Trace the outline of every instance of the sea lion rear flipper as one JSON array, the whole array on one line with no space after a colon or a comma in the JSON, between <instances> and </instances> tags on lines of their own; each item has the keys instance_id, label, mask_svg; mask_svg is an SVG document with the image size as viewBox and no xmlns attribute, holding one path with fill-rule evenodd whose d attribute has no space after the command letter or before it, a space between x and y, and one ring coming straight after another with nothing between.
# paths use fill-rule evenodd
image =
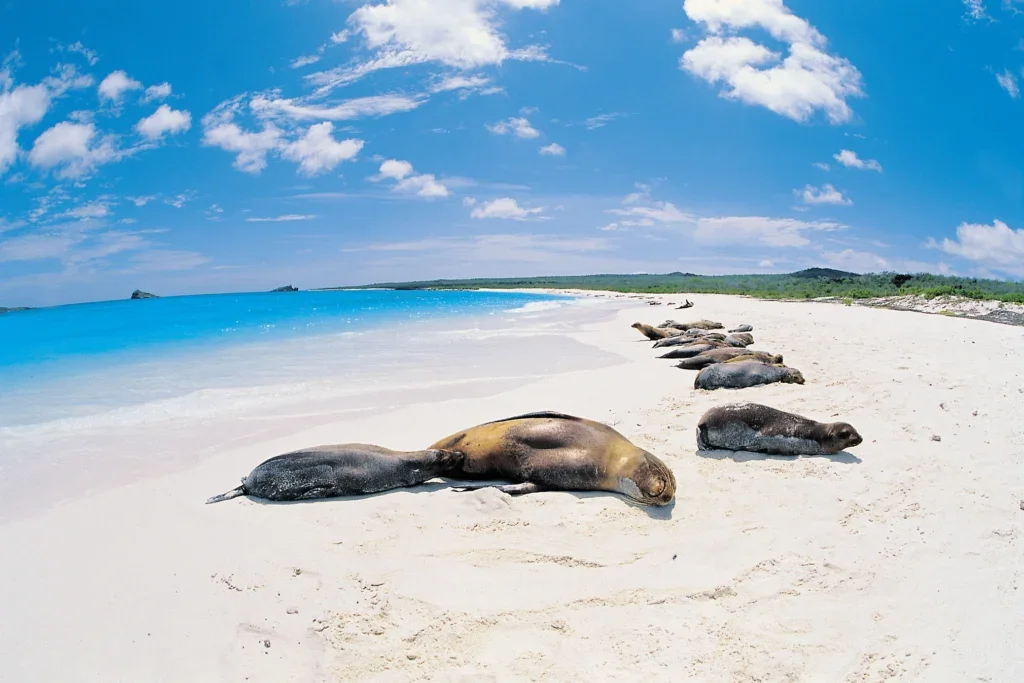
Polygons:
<instances>
[{"instance_id":1,"label":"sea lion rear flipper","mask_svg":"<svg viewBox=\"0 0 1024 683\"><path fill-rule=\"evenodd\" d=\"M550 489L541 485L529 482L524 483L507 485L478 485L454 487L454 490L461 492L474 491L489 488L495 488L502 492L512 496L546 491Z\"/></svg>"},{"instance_id":2,"label":"sea lion rear flipper","mask_svg":"<svg viewBox=\"0 0 1024 683\"><path fill-rule=\"evenodd\" d=\"M240 496L245 495L244 486L240 486L225 493L210 498L205 502L208 504L225 501Z\"/></svg>"}]
</instances>

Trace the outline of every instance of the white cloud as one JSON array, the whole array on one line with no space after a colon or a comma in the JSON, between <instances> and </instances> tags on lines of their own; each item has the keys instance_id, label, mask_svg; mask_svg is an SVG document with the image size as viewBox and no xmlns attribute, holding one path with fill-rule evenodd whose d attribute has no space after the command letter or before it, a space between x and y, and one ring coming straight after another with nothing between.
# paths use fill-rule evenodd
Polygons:
<instances>
[{"instance_id":1,"label":"white cloud","mask_svg":"<svg viewBox=\"0 0 1024 683\"><path fill-rule=\"evenodd\" d=\"M493 124L487 124L486 128L492 133L499 135L513 134L517 137L524 139L533 139L539 137L540 132L531 126L529 122L526 118L518 117L514 117L507 120L497 122Z\"/></svg>"},{"instance_id":2,"label":"white cloud","mask_svg":"<svg viewBox=\"0 0 1024 683\"><path fill-rule=\"evenodd\" d=\"M991 17L989 16L982 0L963 0L966 16L974 21L987 20L991 21Z\"/></svg>"},{"instance_id":3,"label":"white cloud","mask_svg":"<svg viewBox=\"0 0 1024 683\"><path fill-rule=\"evenodd\" d=\"M19 156L18 134L22 128L36 124L43 118L50 104L50 91L42 84L31 86L20 86L8 91L9 84L0 84L4 87L0 94L0 175L4 174Z\"/></svg>"},{"instance_id":4,"label":"white cloud","mask_svg":"<svg viewBox=\"0 0 1024 683\"><path fill-rule=\"evenodd\" d=\"M164 203L178 209L180 209L189 201L195 198L194 196L194 192L187 192L189 193L180 194L170 197L164 198Z\"/></svg>"},{"instance_id":5,"label":"white cloud","mask_svg":"<svg viewBox=\"0 0 1024 683\"><path fill-rule=\"evenodd\" d=\"M470 206L474 206L477 202L476 197L468 196L463 198L463 206L469 207Z\"/></svg>"},{"instance_id":6,"label":"white cloud","mask_svg":"<svg viewBox=\"0 0 1024 683\"><path fill-rule=\"evenodd\" d=\"M539 149L539 154L550 156L564 156L566 152L565 148L556 143L551 143L551 144L544 146Z\"/></svg>"},{"instance_id":7,"label":"white cloud","mask_svg":"<svg viewBox=\"0 0 1024 683\"><path fill-rule=\"evenodd\" d=\"M392 188L393 192L413 195L426 198L447 197L450 193L447 187L438 181L433 174L414 174L413 166L409 161L391 159L383 162L380 166L378 175L370 178L370 180L377 181L386 179L396 181Z\"/></svg>"},{"instance_id":8,"label":"white cloud","mask_svg":"<svg viewBox=\"0 0 1024 683\"><path fill-rule=\"evenodd\" d=\"M99 60L96 52L85 47L82 43L79 41L70 45L66 48L68 52L78 53L82 55L90 66L94 66Z\"/></svg>"},{"instance_id":9,"label":"white cloud","mask_svg":"<svg viewBox=\"0 0 1024 683\"><path fill-rule=\"evenodd\" d=\"M812 232L841 230L847 226L832 221L805 221L788 218L773 218L754 216L742 216L740 217L727 217L701 218L697 219L694 237L697 241L707 244L748 244L753 241L774 247L803 247L812 244L804 233Z\"/></svg>"},{"instance_id":10,"label":"white cloud","mask_svg":"<svg viewBox=\"0 0 1024 683\"><path fill-rule=\"evenodd\" d=\"M848 226L830 221L805 221L788 218L772 218L760 216L741 216L705 217L681 210L672 203L651 200L649 186L638 183L639 192L630 193L623 201L626 208L607 209L607 213L623 217L601 230L620 231L636 227L647 227L658 226L664 229L687 232L697 242L713 245L749 245L754 242L774 247L804 247L811 243L804 233L841 230Z\"/></svg>"},{"instance_id":11,"label":"white cloud","mask_svg":"<svg viewBox=\"0 0 1024 683\"><path fill-rule=\"evenodd\" d=\"M133 202L136 207L143 207L148 203L156 199L156 196L143 196L127 197L126 199Z\"/></svg>"},{"instance_id":12,"label":"white cloud","mask_svg":"<svg viewBox=\"0 0 1024 683\"><path fill-rule=\"evenodd\" d=\"M800 122L806 121L818 110L822 110L833 124L847 122L853 115L846 99L863 95L860 72L846 59L828 54L825 50L827 41L816 29L803 19L791 13L781 0L685 0L683 9L693 21L704 25L709 35L681 57L680 68L713 85L722 82L726 86L720 93L722 97L764 107L774 112ZM758 28L765 30L776 39L790 44L786 57L745 37L726 35L730 31Z\"/></svg>"},{"instance_id":13,"label":"white cloud","mask_svg":"<svg viewBox=\"0 0 1024 683\"><path fill-rule=\"evenodd\" d=\"M956 230L957 240L945 238L938 244L933 238L928 241L929 248L937 248L948 254L955 255L1005 273L1024 278L1024 229L1011 229L1004 221L994 220L992 225L962 223Z\"/></svg>"},{"instance_id":14,"label":"white cloud","mask_svg":"<svg viewBox=\"0 0 1024 683\"><path fill-rule=\"evenodd\" d=\"M820 188L808 185L802 190L796 190L794 191L802 200L805 204L818 205L826 204L831 205L839 205L848 206L853 204L853 201L848 198L844 197L842 193L834 188L831 184L825 184Z\"/></svg>"},{"instance_id":15,"label":"white cloud","mask_svg":"<svg viewBox=\"0 0 1024 683\"><path fill-rule=\"evenodd\" d=\"M584 121L584 126L589 130L593 130L602 127L615 120L626 115L616 112L601 114L589 118Z\"/></svg>"},{"instance_id":16,"label":"white cloud","mask_svg":"<svg viewBox=\"0 0 1024 683\"><path fill-rule=\"evenodd\" d=\"M612 247L608 238L579 238L553 235L517 233L433 238L404 242L371 244L364 247L342 250L349 252L442 252L448 261L481 262L514 262L533 263L546 262L556 256L560 257L582 253L607 251Z\"/></svg>"},{"instance_id":17,"label":"white cloud","mask_svg":"<svg viewBox=\"0 0 1024 683\"><path fill-rule=\"evenodd\" d=\"M333 124L327 121L311 126L301 138L284 146L281 151L281 156L299 164L299 173L309 176L332 170L341 163L355 158L364 145L364 141L356 139L335 140L332 134Z\"/></svg>"},{"instance_id":18,"label":"white cloud","mask_svg":"<svg viewBox=\"0 0 1024 683\"><path fill-rule=\"evenodd\" d=\"M1008 93L1011 98L1016 99L1020 97L1020 89L1016 77L1007 69L1001 74L995 74L998 84Z\"/></svg>"},{"instance_id":19,"label":"white cloud","mask_svg":"<svg viewBox=\"0 0 1024 683\"><path fill-rule=\"evenodd\" d=\"M106 202L100 201L96 201L78 206L62 214L63 216L85 220L104 218L110 214L109 207Z\"/></svg>"},{"instance_id":20,"label":"white cloud","mask_svg":"<svg viewBox=\"0 0 1024 683\"><path fill-rule=\"evenodd\" d=\"M888 259L875 253L858 251L851 249L846 249L838 252L822 252L821 256L829 266L848 271L860 273L900 272L909 273L930 273L944 275L949 275L952 271L946 263L929 263L906 259Z\"/></svg>"},{"instance_id":21,"label":"white cloud","mask_svg":"<svg viewBox=\"0 0 1024 683\"><path fill-rule=\"evenodd\" d=\"M347 42L350 36L349 32L346 29L341 31L332 33L330 40L331 44L339 44Z\"/></svg>"},{"instance_id":22,"label":"white cloud","mask_svg":"<svg viewBox=\"0 0 1024 683\"><path fill-rule=\"evenodd\" d=\"M471 211L471 217L477 219L486 219L490 218L520 220L534 220L543 219L544 207L528 208L523 208L514 199L505 197L482 203Z\"/></svg>"},{"instance_id":23,"label":"white cloud","mask_svg":"<svg viewBox=\"0 0 1024 683\"><path fill-rule=\"evenodd\" d=\"M759 262L759 267L766 268L770 268L774 267L774 262L768 259L764 259Z\"/></svg>"},{"instance_id":24,"label":"white cloud","mask_svg":"<svg viewBox=\"0 0 1024 683\"><path fill-rule=\"evenodd\" d=\"M152 141L160 138L166 134L176 134L188 131L191 126L191 114L187 111L171 109L168 105L162 103L153 114L140 120L136 126L136 130L147 139Z\"/></svg>"},{"instance_id":25,"label":"white cloud","mask_svg":"<svg viewBox=\"0 0 1024 683\"><path fill-rule=\"evenodd\" d=\"M56 168L55 175L61 179L82 179L92 174L96 167L116 160L120 157L113 136L98 136L94 124L90 123L85 124L61 122L42 133L36 140L28 157L30 164L39 169L47 170Z\"/></svg>"},{"instance_id":26,"label":"white cloud","mask_svg":"<svg viewBox=\"0 0 1024 683\"><path fill-rule=\"evenodd\" d=\"M545 10L559 4L556 0L414 0L388 0L378 4L367 4L355 10L348 18L349 29L345 33L345 39L358 34L372 54L370 58L353 66L347 66L311 75L308 79L323 91L352 82L377 70L427 63L436 63L463 70L501 64L506 60L547 60L542 48L531 46L517 50L509 49L500 30L501 13L498 8Z\"/></svg>"},{"instance_id":27,"label":"white cloud","mask_svg":"<svg viewBox=\"0 0 1024 683\"><path fill-rule=\"evenodd\" d=\"M109 100L116 104L120 101L122 96L125 92L142 89L143 84L129 77L125 71L121 70L117 70L108 75L100 84L98 89L100 100Z\"/></svg>"},{"instance_id":28,"label":"white cloud","mask_svg":"<svg viewBox=\"0 0 1024 683\"><path fill-rule=\"evenodd\" d=\"M142 101L145 103L152 101L156 101L165 99L170 96L172 92L172 88L170 84L165 82L161 84L156 85L146 88Z\"/></svg>"},{"instance_id":29,"label":"white cloud","mask_svg":"<svg viewBox=\"0 0 1024 683\"><path fill-rule=\"evenodd\" d=\"M457 75L444 78L442 81L431 87L431 92L436 93L458 90L477 90L486 87L490 82L489 78L482 76L468 76Z\"/></svg>"},{"instance_id":30,"label":"white cloud","mask_svg":"<svg viewBox=\"0 0 1024 683\"><path fill-rule=\"evenodd\" d=\"M683 42L686 38L685 32L682 29L674 28L671 31L671 37L673 42L679 43Z\"/></svg>"},{"instance_id":31,"label":"white cloud","mask_svg":"<svg viewBox=\"0 0 1024 683\"><path fill-rule=\"evenodd\" d=\"M295 59L289 64L292 69L297 69L319 62L322 56L318 54L302 56Z\"/></svg>"},{"instance_id":32,"label":"white cloud","mask_svg":"<svg viewBox=\"0 0 1024 683\"><path fill-rule=\"evenodd\" d=\"M253 217L245 218L246 222L289 222L311 220L316 218L316 215L287 214L274 217Z\"/></svg>"},{"instance_id":33,"label":"white cloud","mask_svg":"<svg viewBox=\"0 0 1024 683\"><path fill-rule=\"evenodd\" d=\"M370 116L385 116L396 113L414 110L426 102L424 97L391 94L371 96L347 100L331 106L304 104L301 101L260 96L254 97L249 104L252 111L258 115L271 117L280 115L297 120L315 119L326 120L347 120Z\"/></svg>"},{"instance_id":34,"label":"white cloud","mask_svg":"<svg viewBox=\"0 0 1024 683\"><path fill-rule=\"evenodd\" d=\"M883 171L881 164L876 160L861 160L856 153L849 150L844 149L833 156L836 161L846 167L864 170L873 170L879 172Z\"/></svg>"},{"instance_id":35,"label":"white cloud","mask_svg":"<svg viewBox=\"0 0 1024 683\"><path fill-rule=\"evenodd\" d=\"M830 169L829 164L822 162L816 162L812 164L814 167L824 171L829 171Z\"/></svg>"}]
</instances>

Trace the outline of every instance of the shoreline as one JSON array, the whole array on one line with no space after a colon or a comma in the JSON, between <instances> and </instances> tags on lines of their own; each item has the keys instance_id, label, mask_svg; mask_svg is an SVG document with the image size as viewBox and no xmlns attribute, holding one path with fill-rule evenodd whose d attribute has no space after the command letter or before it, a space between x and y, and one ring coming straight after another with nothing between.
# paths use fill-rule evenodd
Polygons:
<instances>
[{"instance_id":1,"label":"shoreline","mask_svg":"<svg viewBox=\"0 0 1024 683\"><path fill-rule=\"evenodd\" d=\"M1024 346L1015 329L947 316L915 316L884 309L763 301L726 295L694 295L695 308L669 314L666 306L627 300L607 319L572 326L564 315L535 328L582 348L616 356L620 362L563 372L482 396L464 391L358 416L292 415L291 432L238 440L178 471L120 485L0 526L0 551L13 558L0 585L0 653L10 680L322 681L591 680L598 678L677 677L716 683L737 680L1016 680L1024 676L1024 655L1010 634L1024 629L1024 512L1024 464L1016 422L1005 417L1024 390L1024 372L1016 361ZM556 410L605 422L670 465L678 482L676 503L665 508L641 508L613 494L549 492L513 498L492 490L459 493L442 484L347 499L271 505L243 498L205 507L203 500L228 488L265 457L304 445L355 441L415 449L468 425L535 410ZM806 375L807 385L772 385L734 392L694 392L693 375L659 359L629 324L683 316L754 325L755 348L777 352ZM786 458L695 452L694 425L709 406L749 399L822 420L849 420L866 438L848 457ZM198 420L193 437L213 439L218 426ZM677 301L681 295L612 296ZM971 364L949 349L969 349ZM132 447L111 439L111 449Z\"/></svg>"}]
</instances>

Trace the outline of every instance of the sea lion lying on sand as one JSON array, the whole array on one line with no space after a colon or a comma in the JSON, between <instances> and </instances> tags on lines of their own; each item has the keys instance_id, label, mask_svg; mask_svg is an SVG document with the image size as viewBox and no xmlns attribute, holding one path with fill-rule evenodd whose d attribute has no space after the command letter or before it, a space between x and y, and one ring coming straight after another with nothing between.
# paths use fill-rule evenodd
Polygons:
<instances>
[{"instance_id":1,"label":"sea lion lying on sand","mask_svg":"<svg viewBox=\"0 0 1024 683\"><path fill-rule=\"evenodd\" d=\"M512 495L550 490L611 491L620 493L643 504L664 506L674 498L676 483L673 473L660 459L633 444L611 427L597 422L555 412L539 412L516 416L472 427L439 440L431 449L456 450L465 456L455 476L473 479L505 479L518 483L495 488ZM459 490L475 490L489 486L464 486Z\"/></svg>"},{"instance_id":2,"label":"sea lion lying on sand","mask_svg":"<svg viewBox=\"0 0 1024 683\"><path fill-rule=\"evenodd\" d=\"M723 348L730 348L723 342L705 342L702 341L687 345L673 347L665 354L658 356L659 359L671 359L690 358L714 349Z\"/></svg>"},{"instance_id":3,"label":"sea lion lying on sand","mask_svg":"<svg viewBox=\"0 0 1024 683\"><path fill-rule=\"evenodd\" d=\"M830 455L861 444L863 439L852 426L844 422L822 423L797 415L754 403L741 403L721 406L710 409L700 418L697 428L697 445L699 450L722 449L736 451L747 451L778 455Z\"/></svg>"},{"instance_id":4,"label":"sea lion lying on sand","mask_svg":"<svg viewBox=\"0 0 1024 683\"><path fill-rule=\"evenodd\" d=\"M717 332L711 332L703 330L687 330L681 334L659 340L654 344L654 348L658 348L666 346L672 346L683 345L696 342L715 341L723 341L727 336Z\"/></svg>"},{"instance_id":5,"label":"sea lion lying on sand","mask_svg":"<svg viewBox=\"0 0 1024 683\"><path fill-rule=\"evenodd\" d=\"M241 486L207 500L207 504L247 495L274 501L287 501L367 494L419 484L432 478L445 475L462 464L462 453L436 449L410 452L396 451L374 445L360 444L342 444L315 447L276 456L264 461L243 478Z\"/></svg>"},{"instance_id":6,"label":"sea lion lying on sand","mask_svg":"<svg viewBox=\"0 0 1024 683\"><path fill-rule=\"evenodd\" d=\"M630 326L639 331L649 339L654 340L658 340L669 337L681 335L682 331L675 328L656 328L649 325L637 322Z\"/></svg>"},{"instance_id":7,"label":"sea lion lying on sand","mask_svg":"<svg viewBox=\"0 0 1024 683\"><path fill-rule=\"evenodd\" d=\"M745 347L754 343L754 339L752 335L748 333L731 333L723 338L726 345L737 347Z\"/></svg>"},{"instance_id":8,"label":"sea lion lying on sand","mask_svg":"<svg viewBox=\"0 0 1024 683\"><path fill-rule=\"evenodd\" d=\"M705 320L699 320L697 321L682 323L675 322L672 326L682 330L699 329L706 330L723 329L724 325L715 321Z\"/></svg>"},{"instance_id":9,"label":"sea lion lying on sand","mask_svg":"<svg viewBox=\"0 0 1024 683\"><path fill-rule=\"evenodd\" d=\"M687 299L686 299L684 304L681 305L676 307L676 310L685 309L689 308L694 306L694 304Z\"/></svg>"},{"instance_id":10,"label":"sea lion lying on sand","mask_svg":"<svg viewBox=\"0 0 1024 683\"><path fill-rule=\"evenodd\" d=\"M707 390L724 389L738 389L779 382L788 383L804 384L805 380L799 370L781 365L771 365L758 362L735 362L729 361L708 366L700 370L695 379L694 388ZM739 361L743 356L733 360Z\"/></svg>"},{"instance_id":11,"label":"sea lion lying on sand","mask_svg":"<svg viewBox=\"0 0 1024 683\"><path fill-rule=\"evenodd\" d=\"M725 347L706 351L692 357L681 360L675 367L682 369L698 370L710 365L730 361L742 357L744 362L752 361L770 364L780 364L784 361L782 355L771 355L767 353L754 351L744 348Z\"/></svg>"},{"instance_id":12,"label":"sea lion lying on sand","mask_svg":"<svg viewBox=\"0 0 1024 683\"><path fill-rule=\"evenodd\" d=\"M753 327L748 324L742 324L736 328L728 331L730 333L753 332Z\"/></svg>"}]
</instances>

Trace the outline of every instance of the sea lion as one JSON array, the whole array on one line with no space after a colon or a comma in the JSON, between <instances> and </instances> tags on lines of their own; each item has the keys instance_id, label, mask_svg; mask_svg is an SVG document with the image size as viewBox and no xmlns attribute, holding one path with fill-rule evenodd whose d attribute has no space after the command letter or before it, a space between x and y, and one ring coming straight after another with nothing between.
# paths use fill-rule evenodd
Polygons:
<instances>
[{"instance_id":1,"label":"sea lion","mask_svg":"<svg viewBox=\"0 0 1024 683\"><path fill-rule=\"evenodd\" d=\"M748 324L743 324L727 332L731 333L752 332L754 328Z\"/></svg>"},{"instance_id":2,"label":"sea lion","mask_svg":"<svg viewBox=\"0 0 1024 683\"><path fill-rule=\"evenodd\" d=\"M660 359L671 359L690 358L714 349L721 348L730 348L722 342L705 342L701 341L692 344L674 347L664 354L656 357Z\"/></svg>"},{"instance_id":3,"label":"sea lion","mask_svg":"<svg viewBox=\"0 0 1024 683\"><path fill-rule=\"evenodd\" d=\"M737 347L745 347L754 343L754 339L752 335L748 333L731 333L723 338L726 345Z\"/></svg>"},{"instance_id":4,"label":"sea lion","mask_svg":"<svg viewBox=\"0 0 1024 683\"><path fill-rule=\"evenodd\" d=\"M243 478L241 486L207 500L207 504L218 502L245 495L276 501L300 500L366 494L415 485L435 477L445 475L460 466L464 457L461 453L438 449L408 452L391 450L379 446L355 443L313 447L276 456L264 461Z\"/></svg>"},{"instance_id":5,"label":"sea lion","mask_svg":"<svg viewBox=\"0 0 1024 683\"><path fill-rule=\"evenodd\" d=\"M696 342L715 341L725 341L726 335L716 332L711 332L703 330L687 330L681 334L659 340L654 344L654 348L658 348L666 346L672 346L683 345Z\"/></svg>"},{"instance_id":6,"label":"sea lion","mask_svg":"<svg viewBox=\"0 0 1024 683\"><path fill-rule=\"evenodd\" d=\"M725 328L722 324L714 321L706 320L699 320L697 321L682 323L676 323L672 326L684 330L694 329L711 330Z\"/></svg>"},{"instance_id":7,"label":"sea lion","mask_svg":"<svg viewBox=\"0 0 1024 683\"><path fill-rule=\"evenodd\" d=\"M685 309L692 307L693 307L694 304L687 299L686 299L684 304L681 305L676 307L676 310Z\"/></svg>"},{"instance_id":8,"label":"sea lion","mask_svg":"<svg viewBox=\"0 0 1024 683\"><path fill-rule=\"evenodd\" d=\"M772 355L762 352L752 351L745 348L724 347L703 352L695 356L681 360L675 367L682 369L698 370L710 365L729 361L742 356L745 361L753 361L771 364L780 364L784 361L781 355Z\"/></svg>"},{"instance_id":9,"label":"sea lion","mask_svg":"<svg viewBox=\"0 0 1024 683\"><path fill-rule=\"evenodd\" d=\"M639 331L649 339L653 340L657 340L681 334L680 330L673 328L656 328L649 325L637 322L630 326Z\"/></svg>"},{"instance_id":10,"label":"sea lion","mask_svg":"<svg viewBox=\"0 0 1024 683\"><path fill-rule=\"evenodd\" d=\"M862 438L852 426L844 422L822 423L797 415L754 403L740 403L721 406L710 409L700 418L697 428L697 445L699 450L712 450L717 449L754 452L777 455L831 455L862 443Z\"/></svg>"},{"instance_id":11,"label":"sea lion","mask_svg":"<svg viewBox=\"0 0 1024 683\"><path fill-rule=\"evenodd\" d=\"M596 490L617 492L643 504L659 506L668 504L674 497L676 485L673 473L660 459L633 444L612 428L604 424L556 412L536 412L490 422L455 433L436 442L431 449L456 450L465 456L455 476L473 479L506 479L517 483L510 486L497 486L499 490L514 495L549 490ZM469 486L460 490L474 490L490 486Z\"/></svg>"},{"instance_id":12,"label":"sea lion","mask_svg":"<svg viewBox=\"0 0 1024 683\"><path fill-rule=\"evenodd\" d=\"M781 365L773 365L750 361L746 362L726 362L710 365L700 370L695 379L694 389L714 390L719 389L738 389L779 382L788 383L804 384L805 380L799 370Z\"/></svg>"}]
</instances>

